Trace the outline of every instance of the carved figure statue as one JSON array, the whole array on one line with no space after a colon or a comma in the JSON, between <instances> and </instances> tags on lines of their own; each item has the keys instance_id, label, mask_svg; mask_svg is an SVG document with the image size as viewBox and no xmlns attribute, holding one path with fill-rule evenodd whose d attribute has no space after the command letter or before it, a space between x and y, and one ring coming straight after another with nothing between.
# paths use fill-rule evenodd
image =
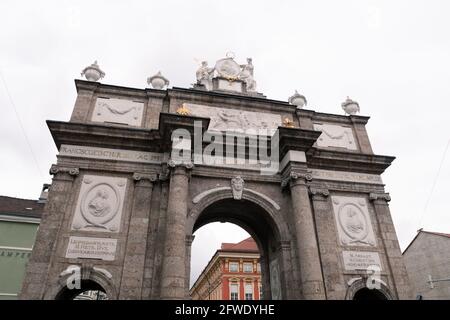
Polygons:
<instances>
[{"instance_id":1,"label":"carved figure statue","mask_svg":"<svg viewBox=\"0 0 450 320\"><path fill-rule=\"evenodd\" d=\"M99 189L96 194L94 198L90 201L88 205L88 209L91 214L96 217L102 217L106 215L110 212L111 208L111 207L108 201L109 195L107 191L103 189Z\"/></svg>"},{"instance_id":2,"label":"carved figure statue","mask_svg":"<svg viewBox=\"0 0 450 320\"><path fill-rule=\"evenodd\" d=\"M239 78L245 82L247 86L247 91L256 91L256 82L253 77L254 71L254 67L252 63L252 58L247 58L247 64L241 65L240 66L242 69Z\"/></svg>"},{"instance_id":3,"label":"carved figure statue","mask_svg":"<svg viewBox=\"0 0 450 320\"><path fill-rule=\"evenodd\" d=\"M212 79L214 71L214 68L212 68L208 67L208 62L206 61L202 61L201 65L198 69L196 73L197 81L197 83L202 84L206 87L207 90L211 90L212 86Z\"/></svg>"}]
</instances>

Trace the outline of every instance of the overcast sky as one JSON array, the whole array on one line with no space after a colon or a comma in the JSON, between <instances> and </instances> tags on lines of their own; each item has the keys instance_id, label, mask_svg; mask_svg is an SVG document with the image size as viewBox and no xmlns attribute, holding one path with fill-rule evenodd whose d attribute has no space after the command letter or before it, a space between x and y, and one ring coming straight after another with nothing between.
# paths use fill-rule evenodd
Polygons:
<instances>
[{"instance_id":1,"label":"overcast sky","mask_svg":"<svg viewBox=\"0 0 450 320\"><path fill-rule=\"evenodd\" d=\"M411 1L231 1L92 1L15 1L1 0L0 5L0 163L0 194L33 199L38 198L42 183L51 181L47 171L55 160L56 149L44 120L69 120L76 96L73 80L80 77L80 71L96 59L106 75L102 83L141 88L147 87L146 78L160 70L170 81L171 86L188 87L194 82L198 61L205 59L212 65L229 51L235 52L237 62L244 63L247 57L252 57L258 89L270 99L286 100L297 89L307 97L309 109L324 112L343 114L340 104L348 95L361 105L361 114L372 117L367 127L375 153L398 157L382 177L392 197L390 208L403 250L419 228L450 233L449 205L450 153L443 161L439 176L438 172L450 134L449 116L450 88L450 2L445 0ZM217 238L206 246L195 240L193 256L202 251L206 262L222 240ZM246 235L232 233L238 241Z\"/></svg>"}]
</instances>

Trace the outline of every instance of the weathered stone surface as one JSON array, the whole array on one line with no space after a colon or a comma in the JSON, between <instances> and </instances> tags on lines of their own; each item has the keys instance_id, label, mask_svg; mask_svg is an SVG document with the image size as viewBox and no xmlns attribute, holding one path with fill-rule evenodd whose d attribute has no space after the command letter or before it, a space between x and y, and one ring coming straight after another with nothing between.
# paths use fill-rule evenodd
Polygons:
<instances>
[{"instance_id":1,"label":"weathered stone surface","mask_svg":"<svg viewBox=\"0 0 450 320\"><path fill-rule=\"evenodd\" d=\"M237 221L247 226L261 244L261 265L264 296L270 298L295 299L351 299L358 288L348 284L350 280L364 275L362 271L345 269L343 251L372 252L379 256L382 267L381 278L386 285L382 292L388 298L410 299L408 279L387 202L389 198L380 175L392 163L393 157L373 155L365 127L369 117L333 115L303 109L298 110L287 102L271 100L261 96L192 89L172 88L167 90L135 89L76 80L78 95L70 122L49 121L48 125L59 149L58 162L51 170L54 177L32 255L29 262L20 299L54 299L66 291L60 284L62 272L72 265L80 266L85 279L98 283L112 299L187 299L192 235L203 224L213 221ZM167 165L172 149L171 133L179 127L191 132L194 121L201 121L204 131L209 125L221 130L226 122L218 120L220 110L238 122L226 129L249 125L274 129L286 118L293 119L294 128L280 128L283 138L279 143L283 159L280 171L272 175L260 175L260 165L221 166L199 163L191 168L177 166L168 170ZM95 176L101 181L126 181L122 192L123 204L116 231L84 230L72 228L83 180L87 176ZM364 199L372 228L373 245L341 243L332 203L333 197ZM86 237L116 239L117 245L113 261L65 256L70 237ZM96 102L106 98L136 102L142 107L142 113L123 124L95 122ZM352 146L342 144L317 148L314 144L321 133L314 131L314 124L329 124L352 132ZM208 107L198 114L212 118L213 122L187 115L177 115L176 110L183 104ZM231 180L239 176L246 183L242 192L231 186ZM98 201L91 208L95 214L103 214Z\"/></svg>"}]
</instances>

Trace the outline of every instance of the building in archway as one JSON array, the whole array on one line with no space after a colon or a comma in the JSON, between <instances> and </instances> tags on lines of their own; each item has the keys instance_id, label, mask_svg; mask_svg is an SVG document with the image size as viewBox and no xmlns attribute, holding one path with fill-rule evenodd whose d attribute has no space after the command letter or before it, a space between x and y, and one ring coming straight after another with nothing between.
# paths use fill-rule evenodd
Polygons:
<instances>
[{"instance_id":1,"label":"building in archway","mask_svg":"<svg viewBox=\"0 0 450 320\"><path fill-rule=\"evenodd\" d=\"M89 81L76 80L77 97L70 121L46 121L58 149L57 162L50 169L53 180L21 293L21 299L51 299L72 297L73 284L79 279L83 290L102 290L111 299L181 299L189 297L189 275L192 234L203 225L217 221L232 222L244 228L255 240L260 250L261 275L264 297L268 299L351 299L360 290L370 289L386 298L410 298L408 279L388 206L389 197L380 176L395 158L374 154L365 127L369 117L356 115L360 105L348 98L341 106L349 115L328 114L305 109L306 98L297 93L287 101L272 100L257 92L251 59L241 66L229 55L210 68L205 61L197 71L197 83L191 88L164 88L169 82L159 73L147 80L154 88L138 89L95 82L104 75L96 63L82 70Z\"/></svg>"},{"instance_id":2,"label":"building in archway","mask_svg":"<svg viewBox=\"0 0 450 320\"><path fill-rule=\"evenodd\" d=\"M251 237L237 243L222 243L221 248L217 250L195 282L190 289L190 295L193 300L262 300L261 293L262 286L261 281L261 271L259 261L259 251L256 243Z\"/></svg>"}]
</instances>

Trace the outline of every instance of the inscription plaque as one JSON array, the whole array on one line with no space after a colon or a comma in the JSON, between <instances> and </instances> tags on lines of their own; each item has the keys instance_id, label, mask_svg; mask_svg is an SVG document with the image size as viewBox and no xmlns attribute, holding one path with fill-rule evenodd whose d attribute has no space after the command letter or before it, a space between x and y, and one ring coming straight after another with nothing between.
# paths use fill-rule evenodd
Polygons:
<instances>
[{"instance_id":1,"label":"inscription plaque","mask_svg":"<svg viewBox=\"0 0 450 320\"><path fill-rule=\"evenodd\" d=\"M117 243L117 239L101 238L81 237L71 236L69 239L68 245L66 253L66 258L80 258L99 259L103 260L112 261L115 259L115 255Z\"/></svg>"}]
</instances>

